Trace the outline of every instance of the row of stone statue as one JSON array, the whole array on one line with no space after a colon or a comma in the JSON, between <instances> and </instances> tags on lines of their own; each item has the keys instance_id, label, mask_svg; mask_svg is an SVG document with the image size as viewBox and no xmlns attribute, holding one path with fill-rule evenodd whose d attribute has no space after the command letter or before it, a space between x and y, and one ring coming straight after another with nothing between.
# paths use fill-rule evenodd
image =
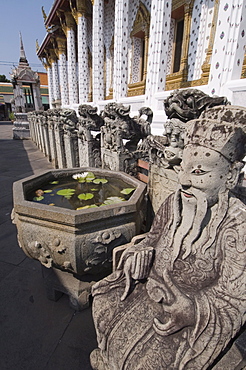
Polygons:
<instances>
[{"instance_id":1,"label":"row of stone statue","mask_svg":"<svg viewBox=\"0 0 246 370\"><path fill-rule=\"evenodd\" d=\"M35 111L28 114L31 138L57 168L76 167L101 167L106 169L123 171L130 174L135 175L137 170L137 162L139 158L155 163L163 168L169 168L178 169L182 156L185 123L191 119L198 118L205 108L217 105L227 104L226 99L214 97L212 98L197 89L175 90L164 103L165 111L168 119L164 126L164 136L152 136L150 126L154 114L151 109L146 107L140 108L138 116L131 118L130 113L130 107L117 103L108 103L98 115L97 108L86 104L80 105L78 109L78 116L73 109L51 109L45 112L39 112Z\"/></svg>"},{"instance_id":2,"label":"row of stone statue","mask_svg":"<svg viewBox=\"0 0 246 370\"><path fill-rule=\"evenodd\" d=\"M73 109L51 109L45 112L39 112L35 111L28 114L28 118L30 125L30 132L31 138L57 168L76 167L100 167L112 170L119 170L130 173L130 167L135 161L137 156L142 157L144 154L144 145L139 146L140 142L143 143L150 133L150 126L152 115L152 111L147 108L140 109L138 117L130 118L130 106L125 106L115 103L108 103L100 114L97 113L97 108L86 104L78 106L79 117ZM147 115L147 119L140 118L143 114Z\"/></svg>"}]
</instances>

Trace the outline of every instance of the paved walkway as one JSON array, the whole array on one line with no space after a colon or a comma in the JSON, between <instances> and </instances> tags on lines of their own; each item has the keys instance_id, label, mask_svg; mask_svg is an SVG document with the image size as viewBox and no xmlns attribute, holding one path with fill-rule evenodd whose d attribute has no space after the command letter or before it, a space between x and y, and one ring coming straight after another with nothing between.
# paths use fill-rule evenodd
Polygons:
<instances>
[{"instance_id":1,"label":"paved walkway","mask_svg":"<svg viewBox=\"0 0 246 370\"><path fill-rule=\"evenodd\" d=\"M13 182L52 167L32 142L28 140L22 141L12 139L12 124L5 122L0 122L0 370L90 370L89 354L97 346L95 332L91 315L91 309L87 309L82 312L77 312L70 308L68 298L65 294L58 302L52 302L47 299L41 271L41 264L25 256L18 244L16 237L16 227L11 223L12 200L12 186Z\"/></svg>"}]
</instances>

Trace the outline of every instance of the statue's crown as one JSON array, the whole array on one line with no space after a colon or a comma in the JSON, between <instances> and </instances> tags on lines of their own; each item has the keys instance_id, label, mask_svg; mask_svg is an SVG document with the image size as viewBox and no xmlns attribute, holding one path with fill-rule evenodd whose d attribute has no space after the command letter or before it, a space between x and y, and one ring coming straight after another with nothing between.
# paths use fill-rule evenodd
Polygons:
<instances>
[{"instance_id":1,"label":"statue's crown","mask_svg":"<svg viewBox=\"0 0 246 370\"><path fill-rule=\"evenodd\" d=\"M238 161L242 161L246 154L246 108L237 106L218 106L204 111L198 119L187 122L186 126L185 145L192 144L204 146L214 150L220 153L231 162Z\"/></svg>"}]
</instances>

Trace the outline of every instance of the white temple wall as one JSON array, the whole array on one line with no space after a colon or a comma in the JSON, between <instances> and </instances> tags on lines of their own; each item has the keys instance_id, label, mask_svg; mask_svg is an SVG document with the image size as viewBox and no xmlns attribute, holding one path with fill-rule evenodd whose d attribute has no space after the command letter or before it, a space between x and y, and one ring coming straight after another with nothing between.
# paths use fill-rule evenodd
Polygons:
<instances>
[{"instance_id":1,"label":"white temple wall","mask_svg":"<svg viewBox=\"0 0 246 370\"><path fill-rule=\"evenodd\" d=\"M78 45L75 47L75 35L67 33L67 71L65 71L65 59L60 57L59 64L59 77L61 88L61 94L62 106L68 106L76 110L79 104L89 103L101 110L110 100L131 105L131 114L136 115L139 108L149 106L154 112L154 119L151 127L154 134L161 134L163 130L163 123L166 119L163 104L163 100L170 95L171 90L165 92L166 76L172 74L175 36L175 23L178 19L171 19L172 0L142 0L141 2L150 13L150 31L148 43L148 56L145 95L127 96L130 90L128 85L140 82L142 77L139 73L140 60L143 56L141 38L131 36L141 0L109 0L105 2L95 0L92 8L93 12L92 17L88 16L78 20L77 27ZM246 33L245 24L246 0L235 0L231 2L224 0L220 0L212 57L206 59L211 40L211 30L216 0L195 0L191 18L188 48L188 71L187 86L198 88L209 94L224 95L234 104L241 104L246 105L246 79L241 79ZM50 95L50 103L57 98L57 91L53 76L48 68ZM211 63L209 83L204 84L202 67L205 61ZM67 74L69 93L64 91L65 83L65 74ZM78 49L78 65L74 52ZM77 82L79 87L79 97L77 89ZM91 91L93 91L91 103Z\"/></svg>"}]
</instances>

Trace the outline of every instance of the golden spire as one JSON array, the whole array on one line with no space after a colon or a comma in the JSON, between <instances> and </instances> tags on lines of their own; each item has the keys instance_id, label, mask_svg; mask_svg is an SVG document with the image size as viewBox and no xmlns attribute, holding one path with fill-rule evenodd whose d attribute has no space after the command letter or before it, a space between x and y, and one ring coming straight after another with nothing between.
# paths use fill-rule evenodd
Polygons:
<instances>
[{"instance_id":1,"label":"golden spire","mask_svg":"<svg viewBox=\"0 0 246 370\"><path fill-rule=\"evenodd\" d=\"M47 16L45 12L43 5L41 9L42 9L42 11L44 22L45 24L47 17Z\"/></svg>"}]
</instances>

